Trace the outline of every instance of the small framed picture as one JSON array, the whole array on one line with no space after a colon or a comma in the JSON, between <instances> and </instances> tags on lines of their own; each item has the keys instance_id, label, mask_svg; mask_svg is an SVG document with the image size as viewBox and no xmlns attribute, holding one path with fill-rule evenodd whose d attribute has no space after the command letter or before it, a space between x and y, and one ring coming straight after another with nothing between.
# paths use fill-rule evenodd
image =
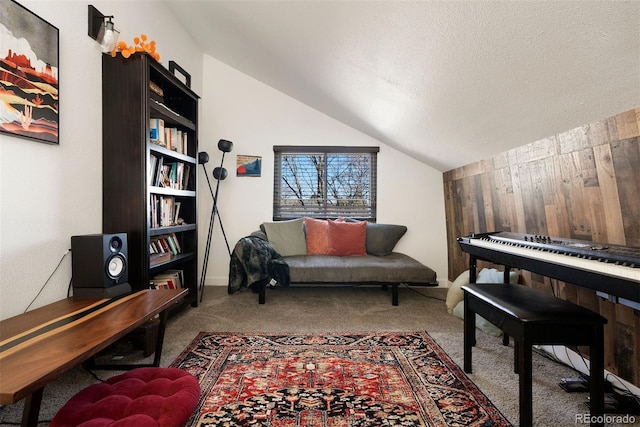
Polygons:
<instances>
[{"instance_id":1,"label":"small framed picture","mask_svg":"<svg viewBox=\"0 0 640 427\"><path fill-rule=\"evenodd\" d=\"M237 155L237 177L261 177L261 156L241 155Z\"/></svg>"},{"instance_id":2,"label":"small framed picture","mask_svg":"<svg viewBox=\"0 0 640 427\"><path fill-rule=\"evenodd\" d=\"M3 79L3 89L0 93L0 132L15 136L52 144L59 144L59 29L52 25L13 0L0 0L0 22L5 28L0 45L0 74L4 75Z\"/></svg>"}]
</instances>

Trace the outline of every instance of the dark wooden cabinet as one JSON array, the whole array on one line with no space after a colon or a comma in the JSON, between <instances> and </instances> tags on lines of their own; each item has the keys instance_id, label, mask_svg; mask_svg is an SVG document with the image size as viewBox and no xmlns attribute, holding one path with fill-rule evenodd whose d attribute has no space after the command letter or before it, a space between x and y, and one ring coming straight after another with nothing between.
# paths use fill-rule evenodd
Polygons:
<instances>
[{"instance_id":1,"label":"dark wooden cabinet","mask_svg":"<svg viewBox=\"0 0 640 427\"><path fill-rule=\"evenodd\" d=\"M128 57L103 55L103 129L103 233L126 232L128 236L129 283L135 291L147 288L154 277L171 270L182 271L183 286L189 289L189 300L193 306L197 305L197 211L198 96L160 64L146 54L140 53ZM164 133L150 133L157 123L162 123L169 131L163 147L156 142ZM163 255L156 254L159 245L166 244L167 239L171 245ZM173 134L172 143L165 142ZM177 217L173 217L178 205L179 209ZM156 166L161 161L163 168Z\"/></svg>"}]
</instances>

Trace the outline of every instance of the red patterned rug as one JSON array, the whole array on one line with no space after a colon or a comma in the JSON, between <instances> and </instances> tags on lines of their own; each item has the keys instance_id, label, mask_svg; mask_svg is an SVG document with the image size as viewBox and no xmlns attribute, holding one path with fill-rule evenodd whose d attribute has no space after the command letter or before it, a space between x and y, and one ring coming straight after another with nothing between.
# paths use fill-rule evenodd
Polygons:
<instances>
[{"instance_id":1,"label":"red patterned rug","mask_svg":"<svg viewBox=\"0 0 640 427\"><path fill-rule=\"evenodd\" d=\"M271 426L275 427L418 426L510 426L508 422L487 398L426 332L375 333L270 334L214 333L201 332L171 366L187 370L199 379L202 391L201 401L187 426Z\"/></svg>"}]
</instances>

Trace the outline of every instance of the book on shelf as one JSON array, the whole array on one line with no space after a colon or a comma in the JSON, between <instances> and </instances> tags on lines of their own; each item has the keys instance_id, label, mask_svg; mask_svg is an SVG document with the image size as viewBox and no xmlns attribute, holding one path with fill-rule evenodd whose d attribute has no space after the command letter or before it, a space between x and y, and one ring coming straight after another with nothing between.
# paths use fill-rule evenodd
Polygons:
<instances>
[{"instance_id":1,"label":"book on shelf","mask_svg":"<svg viewBox=\"0 0 640 427\"><path fill-rule=\"evenodd\" d=\"M182 134L182 138L181 142L182 148L181 153L187 155L188 155L188 134L187 132L183 132Z\"/></svg>"},{"instance_id":2,"label":"book on shelf","mask_svg":"<svg viewBox=\"0 0 640 427\"><path fill-rule=\"evenodd\" d=\"M181 129L170 127L164 127L164 139L166 144L166 148L179 153L187 155L188 150L188 132L180 130Z\"/></svg>"},{"instance_id":3,"label":"book on shelf","mask_svg":"<svg viewBox=\"0 0 640 427\"><path fill-rule=\"evenodd\" d=\"M190 171L190 167L182 162L173 162L171 163L166 163L165 166L167 169L166 176L167 174L167 181L165 186L179 190L187 190L186 184L188 181L185 175L185 171Z\"/></svg>"},{"instance_id":4,"label":"book on shelf","mask_svg":"<svg viewBox=\"0 0 640 427\"><path fill-rule=\"evenodd\" d=\"M166 270L166 271L153 277L150 281L150 289L179 289L184 288L184 274L183 270Z\"/></svg>"},{"instance_id":5,"label":"book on shelf","mask_svg":"<svg viewBox=\"0 0 640 427\"><path fill-rule=\"evenodd\" d=\"M173 204L175 199L170 196L161 196L153 194L151 196L150 208L151 214L151 224L153 228L170 226L174 224L173 217Z\"/></svg>"},{"instance_id":6,"label":"book on shelf","mask_svg":"<svg viewBox=\"0 0 640 427\"><path fill-rule=\"evenodd\" d=\"M150 172L150 179L149 181L150 185L158 187L162 186L161 183L163 182L164 162L164 157L158 157L152 154L150 157L150 168L153 167L153 172Z\"/></svg>"},{"instance_id":7,"label":"book on shelf","mask_svg":"<svg viewBox=\"0 0 640 427\"><path fill-rule=\"evenodd\" d=\"M175 222L173 216L174 210L174 201L175 201L174 197L162 197L162 201L163 205L161 211L161 226L165 227L166 226L172 226Z\"/></svg>"},{"instance_id":8,"label":"book on shelf","mask_svg":"<svg viewBox=\"0 0 640 427\"><path fill-rule=\"evenodd\" d=\"M191 173L191 164L186 163L188 164L185 165L183 176L183 188L184 190L188 190L189 186L189 180Z\"/></svg>"},{"instance_id":9,"label":"book on shelf","mask_svg":"<svg viewBox=\"0 0 640 427\"><path fill-rule=\"evenodd\" d=\"M171 164L163 164L161 169L160 170L160 176L158 182L158 186L162 187L171 188L172 186L170 174L171 174Z\"/></svg>"},{"instance_id":10,"label":"book on shelf","mask_svg":"<svg viewBox=\"0 0 640 427\"><path fill-rule=\"evenodd\" d=\"M165 236L165 240L163 240L167 243L172 254L176 255L179 253L177 247L173 241L173 238L170 236Z\"/></svg>"},{"instance_id":11,"label":"book on shelf","mask_svg":"<svg viewBox=\"0 0 640 427\"><path fill-rule=\"evenodd\" d=\"M174 127L167 127L163 119L151 118L149 124L149 134L150 142L181 154L188 154L188 132Z\"/></svg>"},{"instance_id":12,"label":"book on shelf","mask_svg":"<svg viewBox=\"0 0 640 427\"><path fill-rule=\"evenodd\" d=\"M182 248L178 238L175 233L165 234L166 235L155 236L150 239L149 250L151 255L162 253L167 253L171 255L177 255L182 253Z\"/></svg>"},{"instance_id":13,"label":"book on shelf","mask_svg":"<svg viewBox=\"0 0 640 427\"><path fill-rule=\"evenodd\" d=\"M161 146L166 147L165 128L165 124L163 119L151 118L149 124L149 137L151 142Z\"/></svg>"},{"instance_id":14,"label":"book on shelf","mask_svg":"<svg viewBox=\"0 0 640 427\"><path fill-rule=\"evenodd\" d=\"M180 242L175 233L171 233L170 235L173 240L176 247L177 247L178 253L182 253L182 248Z\"/></svg>"},{"instance_id":15,"label":"book on shelf","mask_svg":"<svg viewBox=\"0 0 640 427\"><path fill-rule=\"evenodd\" d=\"M152 229L153 228L173 226L177 224L184 223L184 221L178 221L182 202L176 201L175 197L152 194L150 197L150 221Z\"/></svg>"},{"instance_id":16,"label":"book on shelf","mask_svg":"<svg viewBox=\"0 0 640 427\"><path fill-rule=\"evenodd\" d=\"M169 131L169 139L168 148L174 151L178 151L179 142L178 137L179 132L181 137L182 132L180 131L176 128L170 128Z\"/></svg>"},{"instance_id":17,"label":"book on shelf","mask_svg":"<svg viewBox=\"0 0 640 427\"><path fill-rule=\"evenodd\" d=\"M176 222L178 222L180 211L181 206L181 202L179 201L175 201L174 204L174 218Z\"/></svg>"},{"instance_id":18,"label":"book on shelf","mask_svg":"<svg viewBox=\"0 0 640 427\"><path fill-rule=\"evenodd\" d=\"M187 190L190 181L191 169L191 164L183 162L173 161L168 161L164 157L151 154L148 167L150 185L158 187L171 188L179 190Z\"/></svg>"},{"instance_id":19,"label":"book on shelf","mask_svg":"<svg viewBox=\"0 0 640 427\"><path fill-rule=\"evenodd\" d=\"M151 153L150 158L148 165L148 181L151 185L155 185L155 179L159 158Z\"/></svg>"}]
</instances>

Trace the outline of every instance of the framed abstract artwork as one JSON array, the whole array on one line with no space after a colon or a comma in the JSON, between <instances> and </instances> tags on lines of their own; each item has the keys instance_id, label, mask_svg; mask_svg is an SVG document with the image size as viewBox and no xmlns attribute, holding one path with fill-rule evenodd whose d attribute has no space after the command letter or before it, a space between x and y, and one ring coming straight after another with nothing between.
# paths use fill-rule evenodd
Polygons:
<instances>
[{"instance_id":1,"label":"framed abstract artwork","mask_svg":"<svg viewBox=\"0 0 640 427\"><path fill-rule=\"evenodd\" d=\"M52 25L13 0L0 0L0 74L4 77L0 78L0 132L51 144L59 144L59 29Z\"/></svg>"},{"instance_id":2,"label":"framed abstract artwork","mask_svg":"<svg viewBox=\"0 0 640 427\"><path fill-rule=\"evenodd\" d=\"M243 155L237 155L237 167L236 171L238 177L261 177L261 164L262 158L261 156Z\"/></svg>"}]
</instances>

